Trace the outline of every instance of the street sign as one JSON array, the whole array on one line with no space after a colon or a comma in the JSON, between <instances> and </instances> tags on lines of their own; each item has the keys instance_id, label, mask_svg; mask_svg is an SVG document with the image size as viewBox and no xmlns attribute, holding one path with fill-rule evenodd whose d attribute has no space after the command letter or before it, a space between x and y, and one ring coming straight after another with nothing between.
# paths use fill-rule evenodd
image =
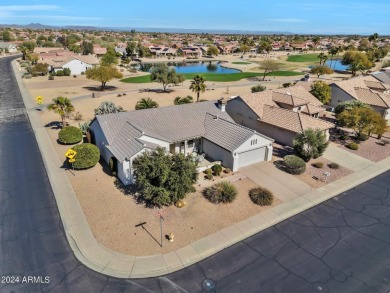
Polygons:
<instances>
[{"instance_id":1,"label":"street sign","mask_svg":"<svg viewBox=\"0 0 390 293\"><path fill-rule=\"evenodd\" d=\"M77 152L72 149L68 149L68 150L65 154L66 157L70 159L74 159L75 155L76 157Z\"/></svg>"},{"instance_id":2,"label":"street sign","mask_svg":"<svg viewBox=\"0 0 390 293\"><path fill-rule=\"evenodd\" d=\"M38 96L37 95L36 100L38 104L42 104L43 100L43 97L42 96Z\"/></svg>"},{"instance_id":3,"label":"street sign","mask_svg":"<svg viewBox=\"0 0 390 293\"><path fill-rule=\"evenodd\" d=\"M71 158L68 160L70 163L73 163L77 160L75 158Z\"/></svg>"}]
</instances>

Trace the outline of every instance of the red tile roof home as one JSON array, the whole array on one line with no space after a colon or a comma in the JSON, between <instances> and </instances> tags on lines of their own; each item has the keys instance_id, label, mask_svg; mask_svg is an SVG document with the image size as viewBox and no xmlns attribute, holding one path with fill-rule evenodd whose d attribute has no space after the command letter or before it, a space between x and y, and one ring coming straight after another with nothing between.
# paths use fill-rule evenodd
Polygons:
<instances>
[{"instance_id":1,"label":"red tile roof home","mask_svg":"<svg viewBox=\"0 0 390 293\"><path fill-rule=\"evenodd\" d=\"M107 53L107 48L104 48L97 44L94 44L93 47L93 53L97 55L103 55Z\"/></svg>"}]
</instances>

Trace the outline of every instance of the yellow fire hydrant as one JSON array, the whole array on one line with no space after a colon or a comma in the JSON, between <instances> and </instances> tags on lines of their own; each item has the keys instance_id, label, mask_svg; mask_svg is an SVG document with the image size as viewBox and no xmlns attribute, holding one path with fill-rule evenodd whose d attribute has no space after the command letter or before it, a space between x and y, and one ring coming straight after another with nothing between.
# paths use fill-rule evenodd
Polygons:
<instances>
[{"instance_id":1,"label":"yellow fire hydrant","mask_svg":"<svg viewBox=\"0 0 390 293\"><path fill-rule=\"evenodd\" d=\"M171 233L169 235L169 242L174 242L174 235L175 234Z\"/></svg>"}]
</instances>

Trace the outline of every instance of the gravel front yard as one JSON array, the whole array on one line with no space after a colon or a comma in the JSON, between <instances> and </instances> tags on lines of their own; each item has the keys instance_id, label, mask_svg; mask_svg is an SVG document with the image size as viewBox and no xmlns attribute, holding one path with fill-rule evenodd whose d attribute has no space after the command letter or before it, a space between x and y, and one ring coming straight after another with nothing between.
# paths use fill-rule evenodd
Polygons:
<instances>
[{"instance_id":1,"label":"gravel front yard","mask_svg":"<svg viewBox=\"0 0 390 293\"><path fill-rule=\"evenodd\" d=\"M380 140L376 139L377 138L370 137L367 141L359 142L359 149L357 150L352 150L346 147L347 144L353 141L356 142L355 140L351 139L346 140L342 145L341 143L339 147L340 147L350 152L365 158L369 160L374 162L378 162L390 156L390 144L384 145L379 144Z\"/></svg>"}]
</instances>

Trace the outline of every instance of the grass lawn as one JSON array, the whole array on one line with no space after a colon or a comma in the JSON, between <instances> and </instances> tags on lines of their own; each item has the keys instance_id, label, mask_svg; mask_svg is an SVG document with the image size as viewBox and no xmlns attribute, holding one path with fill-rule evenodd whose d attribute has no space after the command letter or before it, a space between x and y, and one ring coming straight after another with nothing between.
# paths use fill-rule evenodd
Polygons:
<instances>
[{"instance_id":1,"label":"grass lawn","mask_svg":"<svg viewBox=\"0 0 390 293\"><path fill-rule=\"evenodd\" d=\"M319 55L317 54L304 54L300 55L292 55L288 56L287 61L290 62L318 62L319 60L317 56Z\"/></svg>"},{"instance_id":2,"label":"grass lawn","mask_svg":"<svg viewBox=\"0 0 390 293\"><path fill-rule=\"evenodd\" d=\"M248 62L239 61L237 62L231 62L232 64L247 65L252 63Z\"/></svg>"},{"instance_id":3,"label":"grass lawn","mask_svg":"<svg viewBox=\"0 0 390 293\"><path fill-rule=\"evenodd\" d=\"M237 81L242 79L252 77L261 76L264 74L257 72L239 72L241 73L221 74L211 73L207 73L199 74L203 75L206 81L221 82L226 82ZM123 82L130 83L150 83L150 75L144 75L142 76L132 77L120 80ZM276 71L266 76L294 76L303 75L303 73L291 71ZM198 73L189 73L184 75L186 79L193 79Z\"/></svg>"}]
</instances>

